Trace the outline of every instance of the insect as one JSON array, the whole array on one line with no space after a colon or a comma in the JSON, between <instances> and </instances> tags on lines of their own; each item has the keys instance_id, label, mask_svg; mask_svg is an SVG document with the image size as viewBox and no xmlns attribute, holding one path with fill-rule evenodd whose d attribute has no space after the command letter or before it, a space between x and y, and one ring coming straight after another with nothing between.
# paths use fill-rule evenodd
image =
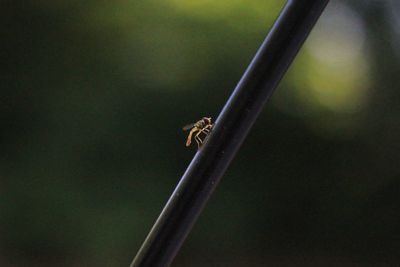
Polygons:
<instances>
[{"instance_id":1,"label":"insect","mask_svg":"<svg viewBox=\"0 0 400 267\"><path fill-rule=\"evenodd\" d=\"M195 134L194 138L197 143L198 147L199 148L200 148L204 140L200 136L201 133L205 134L205 135L204 139L210 132L213 126L211 122L211 117L203 117L203 118L195 123L192 123L187 125L183 127L184 132L185 131L190 129L190 131L186 141L186 147L190 146L192 139L192 135Z\"/></svg>"}]
</instances>

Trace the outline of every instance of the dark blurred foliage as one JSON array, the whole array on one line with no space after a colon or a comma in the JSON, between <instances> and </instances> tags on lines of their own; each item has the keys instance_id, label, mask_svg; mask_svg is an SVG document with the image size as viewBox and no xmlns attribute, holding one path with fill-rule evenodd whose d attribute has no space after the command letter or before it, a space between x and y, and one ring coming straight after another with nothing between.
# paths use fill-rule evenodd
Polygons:
<instances>
[{"instance_id":1,"label":"dark blurred foliage","mask_svg":"<svg viewBox=\"0 0 400 267\"><path fill-rule=\"evenodd\" d=\"M185 134L180 127L205 115L216 117L283 5L284 1L189 1L179 0L157 1L0 1L0 86L1 90L0 107L0 266L125 266L129 264L195 152L184 147ZM265 109L172 266L396 266L400 264L400 102L399 77L400 7L396 1L332 1L271 100Z\"/></svg>"}]
</instances>

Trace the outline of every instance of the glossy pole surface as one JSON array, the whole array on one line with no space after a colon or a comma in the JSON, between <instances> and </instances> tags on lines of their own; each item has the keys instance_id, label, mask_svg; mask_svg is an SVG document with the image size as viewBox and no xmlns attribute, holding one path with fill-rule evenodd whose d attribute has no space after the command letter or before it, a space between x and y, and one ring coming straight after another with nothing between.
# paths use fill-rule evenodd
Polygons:
<instances>
[{"instance_id":1,"label":"glossy pole surface","mask_svg":"<svg viewBox=\"0 0 400 267\"><path fill-rule=\"evenodd\" d=\"M162 267L169 266L201 212L206 203L252 126L259 114L296 55L301 46L321 14L329 0L292 0L287 2L258 51L222 110L209 137L203 146L197 153L187 169L133 261L130 267Z\"/></svg>"}]
</instances>

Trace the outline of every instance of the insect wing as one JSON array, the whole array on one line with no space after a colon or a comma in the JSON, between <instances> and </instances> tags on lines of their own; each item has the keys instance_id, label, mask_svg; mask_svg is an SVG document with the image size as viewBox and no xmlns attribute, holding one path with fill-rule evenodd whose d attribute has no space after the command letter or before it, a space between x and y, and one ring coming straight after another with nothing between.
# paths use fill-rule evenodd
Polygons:
<instances>
[{"instance_id":1,"label":"insect wing","mask_svg":"<svg viewBox=\"0 0 400 267\"><path fill-rule=\"evenodd\" d=\"M185 125L182 129L185 131L190 129L194 127L193 126L196 124L194 123L189 124Z\"/></svg>"}]
</instances>

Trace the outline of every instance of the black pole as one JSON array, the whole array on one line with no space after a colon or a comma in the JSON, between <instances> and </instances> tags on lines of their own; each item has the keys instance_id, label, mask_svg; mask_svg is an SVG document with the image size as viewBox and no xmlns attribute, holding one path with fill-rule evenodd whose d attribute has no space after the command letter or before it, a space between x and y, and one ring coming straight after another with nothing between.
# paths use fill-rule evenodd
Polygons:
<instances>
[{"instance_id":1,"label":"black pole","mask_svg":"<svg viewBox=\"0 0 400 267\"><path fill-rule=\"evenodd\" d=\"M185 239L219 181L239 148L257 117L294 58L306 38L321 14L329 0L289 0L286 4L234 91L222 110L208 139L193 159L130 266L135 267L162 267L169 266Z\"/></svg>"}]
</instances>

